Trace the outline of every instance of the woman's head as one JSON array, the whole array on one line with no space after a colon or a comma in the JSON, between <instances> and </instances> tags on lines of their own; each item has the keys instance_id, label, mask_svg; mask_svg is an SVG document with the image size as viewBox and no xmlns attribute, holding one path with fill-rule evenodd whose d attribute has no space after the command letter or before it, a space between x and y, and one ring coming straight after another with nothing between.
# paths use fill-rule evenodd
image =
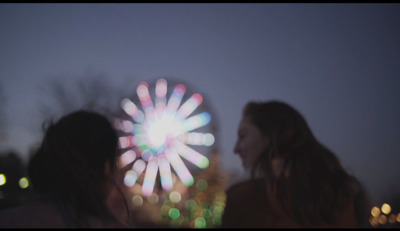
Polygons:
<instances>
[{"instance_id":1,"label":"woman's head","mask_svg":"<svg viewBox=\"0 0 400 231\"><path fill-rule=\"evenodd\" d=\"M238 138L234 147L234 152L240 156L242 162L242 166L246 169L251 169L253 165L256 161L260 154L268 147L269 141L268 136L262 133L258 127L253 123L249 115L243 115L238 128L237 134Z\"/></svg>"},{"instance_id":2,"label":"woman's head","mask_svg":"<svg viewBox=\"0 0 400 231\"><path fill-rule=\"evenodd\" d=\"M85 111L77 111L63 117L55 123L50 124L46 131L42 144L32 158L28 166L28 174L33 184L34 189L40 192L48 193L52 193L59 196L62 200L74 203L81 210L87 213L96 214L100 210L107 195L106 188L110 179L110 174L114 173L116 169L117 147L117 135L111 124L106 117L97 113Z\"/></svg>"},{"instance_id":3,"label":"woman's head","mask_svg":"<svg viewBox=\"0 0 400 231\"><path fill-rule=\"evenodd\" d=\"M306 121L298 111L286 103L276 101L250 102L244 107L241 121L239 127L239 138L235 146L235 152L242 156L244 167L251 167L253 177L258 174L265 178L268 200L279 203L288 215L300 223L316 224L321 223L329 223L333 221L334 214L348 205L349 198L354 197L353 184L359 184L357 180L345 171L336 155L318 141L314 136ZM242 128L247 128L248 133L240 133Z\"/></svg>"},{"instance_id":4,"label":"woman's head","mask_svg":"<svg viewBox=\"0 0 400 231\"><path fill-rule=\"evenodd\" d=\"M266 102L248 102L244 108L241 121L239 125L238 138L234 151L242 157L244 167L253 169L254 172L256 168L269 168L264 164L271 163L277 159L286 159L298 148L304 143L316 141L308 125L302 115L295 109L286 103L277 101L268 101Z\"/></svg>"}]
</instances>

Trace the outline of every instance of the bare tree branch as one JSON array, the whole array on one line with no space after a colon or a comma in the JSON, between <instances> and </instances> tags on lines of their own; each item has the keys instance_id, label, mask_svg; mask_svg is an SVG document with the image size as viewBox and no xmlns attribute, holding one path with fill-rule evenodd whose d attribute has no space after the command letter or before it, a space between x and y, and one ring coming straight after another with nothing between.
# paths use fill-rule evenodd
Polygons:
<instances>
[{"instance_id":1,"label":"bare tree branch","mask_svg":"<svg viewBox=\"0 0 400 231\"><path fill-rule=\"evenodd\" d=\"M43 91L45 99L41 103L39 110L42 118L46 119L55 119L61 116L76 110L83 109L100 112L111 117L115 112L124 93L114 85L111 78L108 78L104 75L91 73L91 74L79 77L75 79L62 76L53 77L51 81L45 83L44 86Z\"/></svg>"}]
</instances>

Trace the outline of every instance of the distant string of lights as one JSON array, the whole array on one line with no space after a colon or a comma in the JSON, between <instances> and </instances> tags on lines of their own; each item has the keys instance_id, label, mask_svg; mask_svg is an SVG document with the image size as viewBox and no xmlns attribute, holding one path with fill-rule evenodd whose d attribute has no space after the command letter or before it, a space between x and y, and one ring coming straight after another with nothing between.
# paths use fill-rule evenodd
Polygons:
<instances>
[{"instance_id":1,"label":"distant string of lights","mask_svg":"<svg viewBox=\"0 0 400 231\"><path fill-rule=\"evenodd\" d=\"M209 161L207 157L190 147L191 146L211 146L216 138L210 133L195 132L194 130L207 125L211 120L211 115L207 112L203 112L190 116L199 106L203 100L202 94L194 94L181 104L186 88L183 84L179 84L174 87L169 99L167 99L168 85L166 79L160 79L156 81L155 90L155 98L153 103L149 90L149 84L146 82L141 82L137 87L136 92L143 111L131 99L125 98L121 101L121 106L123 110L131 119L128 120L119 118L115 119L115 127L125 134L119 137L119 147L125 151L120 157L121 168L133 162L132 168L126 172L124 179L124 184L129 187L134 185L137 181L140 175L144 173L144 179L142 185L142 193L148 196L152 194L158 173L159 171L162 188L167 191L172 190L173 186L171 171L171 166L184 184L188 186L192 185L195 180L182 159L183 158L199 168L204 169L208 167Z\"/></svg>"}]
</instances>

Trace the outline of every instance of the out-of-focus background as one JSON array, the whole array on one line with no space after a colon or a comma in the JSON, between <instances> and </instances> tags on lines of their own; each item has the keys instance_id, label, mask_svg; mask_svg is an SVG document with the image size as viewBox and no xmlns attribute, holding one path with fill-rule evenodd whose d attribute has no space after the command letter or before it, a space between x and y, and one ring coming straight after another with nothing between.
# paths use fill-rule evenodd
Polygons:
<instances>
[{"instance_id":1,"label":"out-of-focus background","mask_svg":"<svg viewBox=\"0 0 400 231\"><path fill-rule=\"evenodd\" d=\"M143 81L152 83L161 78L174 83L185 83L189 92L203 94L204 110L208 110L212 116L212 123L216 127L215 138L216 159L221 173L226 175L221 184L224 188L246 177L238 156L233 153L237 126L241 116L241 111L246 102L276 99L290 103L304 115L318 139L335 153L347 170L361 180L375 205L379 207L384 203L391 203L393 215L400 192L400 122L399 97L400 77L400 5L387 3L351 4L299 4L268 3L250 4L174 4L170 3L84 4L20 4L2 3L0 8L0 142L1 166L19 165L21 169L15 178L17 182L24 176L23 169L31 154L42 138L41 126L46 119L55 118L88 103L117 109L121 98L135 95L137 85ZM3 190L0 197L4 201L7 193ZM177 221L175 212L174 226L182 225ZM197 222L200 228L204 224L202 220Z\"/></svg>"}]
</instances>

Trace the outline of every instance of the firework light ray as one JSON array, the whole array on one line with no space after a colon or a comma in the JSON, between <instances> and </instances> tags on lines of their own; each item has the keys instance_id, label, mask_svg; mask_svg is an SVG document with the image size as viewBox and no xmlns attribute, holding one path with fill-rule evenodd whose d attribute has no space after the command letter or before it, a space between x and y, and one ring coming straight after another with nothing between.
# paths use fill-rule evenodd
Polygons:
<instances>
[{"instance_id":1,"label":"firework light ray","mask_svg":"<svg viewBox=\"0 0 400 231\"><path fill-rule=\"evenodd\" d=\"M204 168L208 167L209 163L209 161L206 157L182 143L178 142L176 142L176 148L180 156L184 157L186 159L194 164L200 168L204 169Z\"/></svg>"},{"instance_id":2,"label":"firework light ray","mask_svg":"<svg viewBox=\"0 0 400 231\"><path fill-rule=\"evenodd\" d=\"M146 170L145 177L143 182L142 191L144 195L148 196L152 194L154 188L155 180L157 175L158 167L158 162L156 158L151 158L148 162Z\"/></svg>"},{"instance_id":3,"label":"firework light ray","mask_svg":"<svg viewBox=\"0 0 400 231\"><path fill-rule=\"evenodd\" d=\"M170 166L168 159L164 156L159 159L159 168L161 179L161 183L163 188L168 191L172 190L173 186L173 184Z\"/></svg>"},{"instance_id":4,"label":"firework light ray","mask_svg":"<svg viewBox=\"0 0 400 231\"><path fill-rule=\"evenodd\" d=\"M193 184L194 180L194 179L192 175L187 168L177 152L176 151L175 149L171 149L167 154L167 158L172 166L176 172L178 176L185 185L190 186Z\"/></svg>"}]
</instances>

